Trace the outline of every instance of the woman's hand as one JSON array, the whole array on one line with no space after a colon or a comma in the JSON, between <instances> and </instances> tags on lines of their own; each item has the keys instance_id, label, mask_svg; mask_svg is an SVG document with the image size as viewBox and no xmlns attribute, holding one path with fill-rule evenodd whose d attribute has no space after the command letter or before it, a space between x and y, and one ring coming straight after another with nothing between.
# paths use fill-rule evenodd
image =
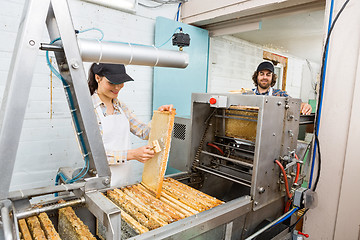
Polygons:
<instances>
[{"instance_id":1,"label":"woman's hand","mask_svg":"<svg viewBox=\"0 0 360 240\"><path fill-rule=\"evenodd\" d=\"M155 153L151 146L147 145L136 149L134 149L128 150L127 157L128 160L136 160L140 162L144 163L153 157Z\"/></svg>"},{"instance_id":2,"label":"woman's hand","mask_svg":"<svg viewBox=\"0 0 360 240\"><path fill-rule=\"evenodd\" d=\"M171 111L173 107L173 105L171 104L169 105L163 105L158 108L158 111Z\"/></svg>"},{"instance_id":3,"label":"woman's hand","mask_svg":"<svg viewBox=\"0 0 360 240\"><path fill-rule=\"evenodd\" d=\"M303 102L301 104L300 113L304 115L308 115L311 114L312 110L312 108L310 104Z\"/></svg>"}]
</instances>

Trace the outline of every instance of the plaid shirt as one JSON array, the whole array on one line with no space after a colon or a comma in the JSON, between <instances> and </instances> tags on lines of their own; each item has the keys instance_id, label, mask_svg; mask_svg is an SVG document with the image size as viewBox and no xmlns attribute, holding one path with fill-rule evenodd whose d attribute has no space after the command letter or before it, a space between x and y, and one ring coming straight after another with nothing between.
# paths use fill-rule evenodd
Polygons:
<instances>
[{"instance_id":1,"label":"plaid shirt","mask_svg":"<svg viewBox=\"0 0 360 240\"><path fill-rule=\"evenodd\" d=\"M149 138L150 128L150 124L146 124L138 120L135 114L123 103L121 103L117 98L113 100L114 112L113 114L121 114L120 108L122 110L128 119L130 124L130 132L142 139L146 140ZM125 163L127 159L127 150L117 151L111 151L107 150L106 153L109 164L116 164ZM104 116L107 116L106 109L107 111L105 104L101 100L96 92L92 96L94 107L95 114L96 114L101 135L103 134L103 129L101 121L96 110L97 107L100 107Z\"/></svg>"},{"instance_id":2,"label":"plaid shirt","mask_svg":"<svg viewBox=\"0 0 360 240\"><path fill-rule=\"evenodd\" d=\"M272 96L288 97L289 97L289 96L286 91L280 90L281 89L276 89L272 88ZM269 95L270 87L269 90L267 92L263 93L259 93L257 88L252 88L253 92L257 95Z\"/></svg>"}]
</instances>

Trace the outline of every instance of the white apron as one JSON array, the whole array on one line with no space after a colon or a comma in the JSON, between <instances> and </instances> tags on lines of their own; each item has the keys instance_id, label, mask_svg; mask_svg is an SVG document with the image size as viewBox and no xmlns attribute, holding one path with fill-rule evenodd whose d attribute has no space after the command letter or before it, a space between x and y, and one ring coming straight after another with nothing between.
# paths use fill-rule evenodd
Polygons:
<instances>
[{"instance_id":1,"label":"white apron","mask_svg":"<svg viewBox=\"0 0 360 240\"><path fill-rule=\"evenodd\" d=\"M128 150L129 148L129 143L130 125L128 120L124 112L120 109L120 114L108 115L105 117L99 105L96 110L100 119L103 131L102 138L104 144L105 150L119 151ZM120 187L128 185L133 184L132 177L136 168L136 161L132 160L134 161L129 161L115 165L110 165L111 175L111 187Z\"/></svg>"}]
</instances>

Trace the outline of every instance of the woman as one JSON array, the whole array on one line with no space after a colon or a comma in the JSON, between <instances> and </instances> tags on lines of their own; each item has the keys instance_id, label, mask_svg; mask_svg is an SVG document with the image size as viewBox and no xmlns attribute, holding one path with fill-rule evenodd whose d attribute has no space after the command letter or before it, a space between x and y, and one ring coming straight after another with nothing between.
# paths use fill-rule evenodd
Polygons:
<instances>
[{"instance_id":1,"label":"woman","mask_svg":"<svg viewBox=\"0 0 360 240\"><path fill-rule=\"evenodd\" d=\"M133 171L139 170L139 167L135 168L132 160L136 160L139 162L144 163L154 156L154 152L151 146L147 145L134 149L130 149L129 144L129 132L145 140L149 138L150 127L137 119L136 117L128 107L117 99L119 91L124 87L124 83L133 80L126 72L124 65L120 64L113 64L93 63L89 71L88 83L99 125L100 130L104 144L105 149L112 174L112 186L126 185L137 179L128 179L132 176L141 176L141 172L138 174L133 174ZM171 111L173 105L163 105L157 110L162 111Z\"/></svg>"}]
</instances>

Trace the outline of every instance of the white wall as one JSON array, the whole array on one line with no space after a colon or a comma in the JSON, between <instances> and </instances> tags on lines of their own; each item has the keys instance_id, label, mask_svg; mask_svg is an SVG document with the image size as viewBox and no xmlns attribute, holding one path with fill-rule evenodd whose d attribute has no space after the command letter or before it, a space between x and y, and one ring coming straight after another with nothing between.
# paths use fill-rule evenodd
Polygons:
<instances>
[{"instance_id":1,"label":"white wall","mask_svg":"<svg viewBox=\"0 0 360 240\"><path fill-rule=\"evenodd\" d=\"M259 63L263 61L263 50L279 54L288 58L288 64L286 88L287 92L293 97L300 98L304 101L308 101L308 99L314 99L315 97L312 87L316 75L319 71L319 64L312 62L309 63L311 67L311 73L305 59L298 58L287 53L283 53L278 50L275 51L271 49L236 38L229 36L224 36L220 37L213 37L210 39L209 66L209 75L208 92L227 92L231 90L238 90L242 88L253 88L254 86L251 78Z\"/></svg>"},{"instance_id":2,"label":"white wall","mask_svg":"<svg viewBox=\"0 0 360 240\"><path fill-rule=\"evenodd\" d=\"M208 92L227 92L230 90L237 90L243 88L252 88L253 86L251 78L257 66L262 60L262 49L257 45L232 37L210 37L209 64Z\"/></svg>"},{"instance_id":3,"label":"white wall","mask_svg":"<svg viewBox=\"0 0 360 240\"><path fill-rule=\"evenodd\" d=\"M62 86L60 82L56 77L52 76L53 87L52 92L52 105L50 99L50 72L46 65L45 54L40 52L37 61L28 103L11 185L11 190L45 186L53 184L57 169L61 166L67 166L82 167L82 162L71 124L71 120ZM94 27L100 28L105 34L104 40L112 40L145 44L150 45L154 44L154 30L156 15L174 19L177 9L177 4L165 5L158 8L146 8L138 5L137 14L131 14L77 0L69 0L69 5L75 29L83 30ZM0 0L1 5L0 14L0 66L0 101L2 98L20 19L25 0ZM135 81L127 84L118 97L127 103L143 121L149 121L151 114L153 68L140 66L127 66L128 75L133 77ZM81 35L81 37L100 37L98 32L89 32ZM133 137L131 146L138 147L144 142ZM43 42L49 42L48 34L44 23ZM150 5L157 5L152 2L144 0L140 2ZM50 120L50 110L51 104L53 113ZM85 63L86 70L91 63Z\"/></svg>"}]
</instances>

